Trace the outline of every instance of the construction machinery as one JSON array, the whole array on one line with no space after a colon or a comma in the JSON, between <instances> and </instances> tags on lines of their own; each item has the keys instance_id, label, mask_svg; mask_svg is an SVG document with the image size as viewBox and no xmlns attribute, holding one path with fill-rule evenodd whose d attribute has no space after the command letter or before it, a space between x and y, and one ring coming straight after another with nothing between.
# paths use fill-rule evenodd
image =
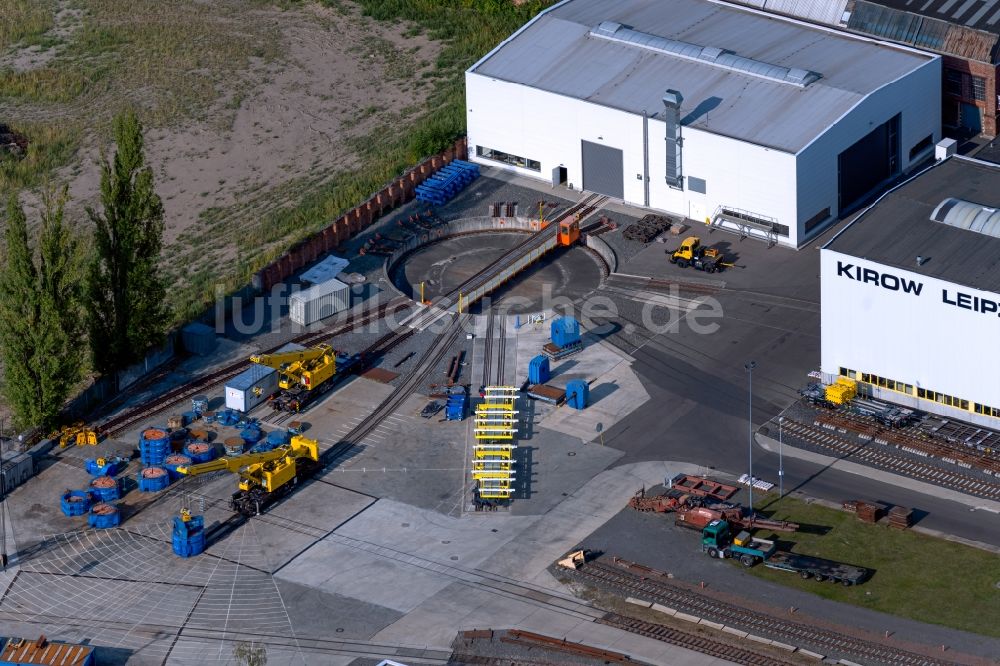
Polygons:
<instances>
[{"instance_id":1,"label":"construction machinery","mask_svg":"<svg viewBox=\"0 0 1000 666\"><path fill-rule=\"evenodd\" d=\"M586 563L586 559L587 551L581 549L581 550L572 551L565 557L557 561L557 565L563 568L574 570L577 570Z\"/></svg>"},{"instance_id":2,"label":"construction machinery","mask_svg":"<svg viewBox=\"0 0 1000 666\"><path fill-rule=\"evenodd\" d=\"M268 400L275 411L299 412L308 402L334 385L334 378L345 372L361 360L357 357L339 356L329 344L320 344L314 347L306 349L251 356L249 360L253 363L273 368L279 372L279 392Z\"/></svg>"},{"instance_id":3,"label":"construction machinery","mask_svg":"<svg viewBox=\"0 0 1000 666\"><path fill-rule=\"evenodd\" d=\"M178 473L191 476L221 471L227 471L239 474L239 489L231 496L230 505L233 510L245 516L259 515L262 511L297 485L299 481L312 475L319 466L318 442L296 434L288 443L267 451L219 458L209 462L176 468Z\"/></svg>"},{"instance_id":4,"label":"construction machinery","mask_svg":"<svg viewBox=\"0 0 1000 666\"><path fill-rule=\"evenodd\" d=\"M699 237L691 236L683 240L681 246L671 252L669 256L670 262L675 264L682 268L690 266L708 273L721 272L725 267L729 267L734 264L725 262L721 252L716 248L702 245Z\"/></svg>"},{"instance_id":5,"label":"construction machinery","mask_svg":"<svg viewBox=\"0 0 1000 666\"><path fill-rule=\"evenodd\" d=\"M53 438L58 437L59 445L60 448L65 448L72 445L81 446L89 445L96 446L98 442L98 437L96 431L86 426L82 423L77 423L70 426L64 426Z\"/></svg>"},{"instance_id":6,"label":"construction machinery","mask_svg":"<svg viewBox=\"0 0 1000 666\"><path fill-rule=\"evenodd\" d=\"M826 580L848 586L860 583L869 575L867 569L821 558L778 551L773 540L753 538L747 530L742 530L734 536L731 533L731 525L725 520L714 520L702 529L702 550L711 557L720 559L729 558L738 559L743 566L748 568L762 562L768 568L797 573L804 579L814 578L817 582Z\"/></svg>"}]
</instances>

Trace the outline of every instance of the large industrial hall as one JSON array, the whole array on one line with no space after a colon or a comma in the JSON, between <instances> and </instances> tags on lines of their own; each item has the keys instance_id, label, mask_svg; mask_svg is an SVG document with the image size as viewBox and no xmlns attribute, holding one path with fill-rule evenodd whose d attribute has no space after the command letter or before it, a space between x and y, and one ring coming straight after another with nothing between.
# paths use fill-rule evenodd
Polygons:
<instances>
[{"instance_id":1,"label":"large industrial hall","mask_svg":"<svg viewBox=\"0 0 1000 666\"><path fill-rule=\"evenodd\" d=\"M466 78L469 158L562 186L601 193L630 203L733 229L798 248L880 186L927 158L940 136L940 57L744 8L703 0L627 1L570 0L545 11L468 70Z\"/></svg>"}]
</instances>

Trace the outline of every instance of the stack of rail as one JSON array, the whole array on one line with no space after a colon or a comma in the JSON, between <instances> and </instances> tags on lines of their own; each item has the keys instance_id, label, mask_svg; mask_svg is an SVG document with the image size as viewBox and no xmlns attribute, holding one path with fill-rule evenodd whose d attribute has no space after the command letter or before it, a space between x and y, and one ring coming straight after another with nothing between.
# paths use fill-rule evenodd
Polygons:
<instances>
[{"instance_id":1,"label":"stack of rail","mask_svg":"<svg viewBox=\"0 0 1000 666\"><path fill-rule=\"evenodd\" d=\"M416 197L418 201L435 205L442 205L446 203L479 176L480 169L478 165L461 160L454 160L432 176L416 187Z\"/></svg>"},{"instance_id":2,"label":"stack of rail","mask_svg":"<svg viewBox=\"0 0 1000 666\"><path fill-rule=\"evenodd\" d=\"M512 497L515 477L514 464L515 437L517 433L517 388L490 386L484 388L484 401L476 406L474 430L475 443L472 476L476 480L478 498L484 500L506 500Z\"/></svg>"}]
</instances>

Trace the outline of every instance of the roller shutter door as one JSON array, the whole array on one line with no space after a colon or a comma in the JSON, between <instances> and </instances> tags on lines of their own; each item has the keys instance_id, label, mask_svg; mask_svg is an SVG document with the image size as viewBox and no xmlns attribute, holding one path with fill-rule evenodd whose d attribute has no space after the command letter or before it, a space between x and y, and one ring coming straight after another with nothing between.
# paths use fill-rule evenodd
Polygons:
<instances>
[{"instance_id":1,"label":"roller shutter door","mask_svg":"<svg viewBox=\"0 0 1000 666\"><path fill-rule=\"evenodd\" d=\"M875 189L899 173L899 142L898 135L900 118L898 115L877 127L838 156L839 211L842 215L845 210L849 210L872 193Z\"/></svg>"},{"instance_id":2,"label":"roller shutter door","mask_svg":"<svg viewBox=\"0 0 1000 666\"><path fill-rule=\"evenodd\" d=\"M583 184L583 190L604 194L619 199L623 199L623 151L618 149L582 140Z\"/></svg>"}]
</instances>

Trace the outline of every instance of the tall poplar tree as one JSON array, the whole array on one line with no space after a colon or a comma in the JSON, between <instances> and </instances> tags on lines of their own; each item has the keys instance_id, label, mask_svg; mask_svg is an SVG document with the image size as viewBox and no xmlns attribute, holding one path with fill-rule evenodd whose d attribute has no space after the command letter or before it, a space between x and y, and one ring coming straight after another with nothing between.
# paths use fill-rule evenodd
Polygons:
<instances>
[{"instance_id":1,"label":"tall poplar tree","mask_svg":"<svg viewBox=\"0 0 1000 666\"><path fill-rule=\"evenodd\" d=\"M112 160L103 155L101 162L101 210L86 209L95 226L92 258L88 266L86 297L89 339L95 368L102 373L115 375L130 364L142 359L147 350L163 341L167 319L164 285L158 273L163 227L163 205L154 189L152 169L145 165L143 129L134 111L128 111L116 117L113 128L116 150Z\"/></svg>"}]
</instances>

